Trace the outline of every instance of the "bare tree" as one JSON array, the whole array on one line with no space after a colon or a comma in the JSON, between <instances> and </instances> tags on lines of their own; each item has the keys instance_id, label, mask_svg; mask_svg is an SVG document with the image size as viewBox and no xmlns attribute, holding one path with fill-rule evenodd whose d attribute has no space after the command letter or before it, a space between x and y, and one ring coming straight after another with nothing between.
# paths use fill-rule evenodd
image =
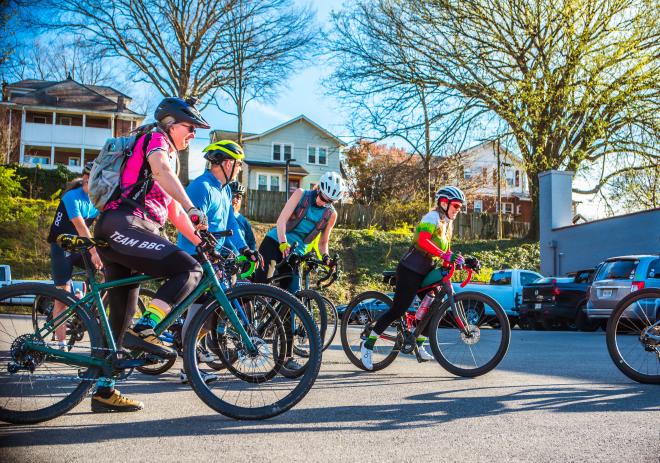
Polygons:
<instances>
[{"instance_id":1,"label":"bare tree","mask_svg":"<svg viewBox=\"0 0 660 463\"><path fill-rule=\"evenodd\" d=\"M653 0L537 0L533 2L525 0L430 0L408 1L379 0L369 6L395 34L377 36L390 46L402 50L402 54L389 54L379 63L373 63L377 72L391 75L400 82L422 82L425 86L450 89L458 92L465 98L475 100L506 123L524 160L534 204L538 209L538 173L549 168L574 170L604 160L619 161L622 154L651 159L658 159L657 143L647 143L644 134L657 140L660 122L657 117L660 99L659 70L660 37L658 16L647 12L655 10ZM605 176L627 171L629 167L606 171ZM537 236L537 218L532 225L530 235Z\"/></svg>"},{"instance_id":2,"label":"bare tree","mask_svg":"<svg viewBox=\"0 0 660 463\"><path fill-rule=\"evenodd\" d=\"M89 85L104 85L116 82L115 63L111 62L106 53L79 36L65 39L46 37L38 37L32 42L18 48L7 64L7 77L13 80L33 79L61 81L69 77L81 83Z\"/></svg>"},{"instance_id":3,"label":"bare tree","mask_svg":"<svg viewBox=\"0 0 660 463\"><path fill-rule=\"evenodd\" d=\"M221 45L226 54L229 65L228 79L220 86L221 93L229 99L233 108L227 111L216 98L216 104L221 111L237 117L238 142L242 144L243 124L243 117L246 107L250 101L257 100L270 101L298 64L305 60L315 42L315 13L307 8L297 8L292 0L237 0L235 6L228 13L228 35Z\"/></svg>"},{"instance_id":4,"label":"bare tree","mask_svg":"<svg viewBox=\"0 0 660 463\"><path fill-rule=\"evenodd\" d=\"M433 192L432 174L434 157L450 155L460 150L469 128L487 109L478 105L476 100L463 98L460 93L453 89L427 85L414 77L416 73L415 62L407 57L410 52L403 43L395 39L399 33L393 22L370 2L359 2L349 10L333 15L333 28L327 48L336 65L336 69L326 81L328 92L336 96L346 105L352 108L351 130L359 139L367 134L374 134L375 141L398 138L409 146L409 155L420 159L423 170L425 197L430 207L432 202ZM406 68L405 72L397 72L397 65Z\"/></svg>"},{"instance_id":5,"label":"bare tree","mask_svg":"<svg viewBox=\"0 0 660 463\"><path fill-rule=\"evenodd\" d=\"M154 85L163 96L200 97L206 104L213 99L218 87L225 83L228 75L229 64L222 45L228 38L228 14L236 0L43 0L40 4L50 9L47 22L41 25L61 30L78 32L110 55L125 59L131 66L125 70L130 78ZM188 183L188 150L180 154L181 166L180 177L183 183Z\"/></svg>"}]
</instances>

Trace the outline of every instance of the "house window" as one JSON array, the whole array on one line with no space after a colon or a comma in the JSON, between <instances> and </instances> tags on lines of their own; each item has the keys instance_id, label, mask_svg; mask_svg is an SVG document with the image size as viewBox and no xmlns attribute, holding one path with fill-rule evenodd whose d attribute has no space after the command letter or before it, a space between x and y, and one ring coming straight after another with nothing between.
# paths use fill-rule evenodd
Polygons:
<instances>
[{"instance_id":1,"label":"house window","mask_svg":"<svg viewBox=\"0 0 660 463\"><path fill-rule=\"evenodd\" d=\"M518 205L516 207L516 215L520 215L521 213L521 207L522 206Z\"/></svg>"},{"instance_id":2,"label":"house window","mask_svg":"<svg viewBox=\"0 0 660 463\"><path fill-rule=\"evenodd\" d=\"M110 119L106 118L92 117L86 117L86 126L92 128L103 128L107 129L111 128L111 123ZM133 129L133 121L131 121L131 129Z\"/></svg>"},{"instance_id":3,"label":"house window","mask_svg":"<svg viewBox=\"0 0 660 463\"><path fill-rule=\"evenodd\" d=\"M482 213L483 211L483 204L482 200L475 200L474 202L473 209L474 213Z\"/></svg>"},{"instance_id":4,"label":"house window","mask_svg":"<svg viewBox=\"0 0 660 463\"><path fill-rule=\"evenodd\" d=\"M69 157L68 160L68 166L80 166L80 157Z\"/></svg>"},{"instance_id":5,"label":"house window","mask_svg":"<svg viewBox=\"0 0 660 463\"><path fill-rule=\"evenodd\" d=\"M279 177L280 176L272 175L270 177L270 191L280 191L279 184Z\"/></svg>"},{"instance_id":6,"label":"house window","mask_svg":"<svg viewBox=\"0 0 660 463\"><path fill-rule=\"evenodd\" d=\"M50 158L45 156L31 156L30 161L31 163L36 164L46 165L50 163Z\"/></svg>"},{"instance_id":7,"label":"house window","mask_svg":"<svg viewBox=\"0 0 660 463\"><path fill-rule=\"evenodd\" d=\"M493 185L497 185L497 169L493 169L492 178L492 183Z\"/></svg>"},{"instance_id":8,"label":"house window","mask_svg":"<svg viewBox=\"0 0 660 463\"><path fill-rule=\"evenodd\" d=\"M82 115L70 114L56 114L56 123L57 125L82 127Z\"/></svg>"},{"instance_id":9,"label":"house window","mask_svg":"<svg viewBox=\"0 0 660 463\"><path fill-rule=\"evenodd\" d=\"M310 147L312 146L308 147L308 163L311 164L315 164L316 162L316 147Z\"/></svg>"},{"instance_id":10,"label":"house window","mask_svg":"<svg viewBox=\"0 0 660 463\"><path fill-rule=\"evenodd\" d=\"M47 118L46 116L40 115L34 115L31 122L36 123L42 124L46 124L48 123Z\"/></svg>"},{"instance_id":11,"label":"house window","mask_svg":"<svg viewBox=\"0 0 660 463\"><path fill-rule=\"evenodd\" d=\"M289 144L273 144L273 160L279 161L284 160L292 159L292 151L293 147Z\"/></svg>"},{"instance_id":12,"label":"house window","mask_svg":"<svg viewBox=\"0 0 660 463\"><path fill-rule=\"evenodd\" d=\"M319 148L318 151L318 163L321 165L327 165L327 148Z\"/></svg>"},{"instance_id":13,"label":"house window","mask_svg":"<svg viewBox=\"0 0 660 463\"><path fill-rule=\"evenodd\" d=\"M473 173L471 169L465 169L464 167L463 174L463 178L467 180L471 179L473 177Z\"/></svg>"},{"instance_id":14,"label":"house window","mask_svg":"<svg viewBox=\"0 0 660 463\"><path fill-rule=\"evenodd\" d=\"M513 214L514 207L513 203L506 202L504 203L503 204L503 213L506 214Z\"/></svg>"},{"instance_id":15,"label":"house window","mask_svg":"<svg viewBox=\"0 0 660 463\"><path fill-rule=\"evenodd\" d=\"M488 170L485 166L483 169L482 167L482 178L484 182L486 182L488 177Z\"/></svg>"},{"instance_id":16,"label":"house window","mask_svg":"<svg viewBox=\"0 0 660 463\"><path fill-rule=\"evenodd\" d=\"M514 184L514 173L510 171L507 171L505 175L506 175L506 185L512 187Z\"/></svg>"},{"instance_id":17,"label":"house window","mask_svg":"<svg viewBox=\"0 0 660 463\"><path fill-rule=\"evenodd\" d=\"M71 126L72 124L72 119L69 117L63 117L62 116L58 117L59 120L57 121L58 125L64 125Z\"/></svg>"},{"instance_id":18,"label":"house window","mask_svg":"<svg viewBox=\"0 0 660 463\"><path fill-rule=\"evenodd\" d=\"M328 150L327 147L308 146L308 163L310 164L327 165L327 154Z\"/></svg>"},{"instance_id":19,"label":"house window","mask_svg":"<svg viewBox=\"0 0 660 463\"><path fill-rule=\"evenodd\" d=\"M258 177L258 190L265 191L268 189L268 176L266 175L259 174Z\"/></svg>"},{"instance_id":20,"label":"house window","mask_svg":"<svg viewBox=\"0 0 660 463\"><path fill-rule=\"evenodd\" d=\"M517 170L515 172L515 186L518 187L520 186L520 172L521 171Z\"/></svg>"}]
</instances>

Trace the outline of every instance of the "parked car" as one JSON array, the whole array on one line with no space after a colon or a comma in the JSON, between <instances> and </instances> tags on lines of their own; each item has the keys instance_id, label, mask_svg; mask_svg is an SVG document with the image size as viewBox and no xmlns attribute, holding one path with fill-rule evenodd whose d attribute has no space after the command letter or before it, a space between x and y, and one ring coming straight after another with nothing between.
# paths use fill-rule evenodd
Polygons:
<instances>
[{"instance_id":1,"label":"parked car","mask_svg":"<svg viewBox=\"0 0 660 463\"><path fill-rule=\"evenodd\" d=\"M32 282L53 284L53 280L16 280L12 279L11 268L9 265L2 264L0 267L0 288L6 286L14 284ZM10 305L32 305L35 297L27 296L17 298L12 298L4 299L3 302ZM74 292L78 291L85 292L85 283L74 281L72 288Z\"/></svg>"},{"instance_id":2,"label":"parked car","mask_svg":"<svg viewBox=\"0 0 660 463\"><path fill-rule=\"evenodd\" d=\"M589 299L585 308L586 316L591 320L602 321L607 319L619 301L628 294L637 290L648 288L660 288L660 254L654 255L637 255L614 257L605 260L598 268L589 292Z\"/></svg>"},{"instance_id":3,"label":"parked car","mask_svg":"<svg viewBox=\"0 0 660 463\"><path fill-rule=\"evenodd\" d=\"M462 289L459 283L454 283L453 286L456 293L464 291L473 291L485 294L495 299L504 309L509 317L511 326L513 326L518 323L519 313L519 308L522 298L522 287L526 284L530 283L542 277L542 275L532 271L520 269L504 269L493 272L489 284L479 283L469 283ZM385 304L375 300L373 306L365 307L365 312L368 310L376 312L386 311ZM384 282L394 286L396 282L394 281L395 271L383 271ZM408 311L415 312L420 300L417 297ZM340 316L346 309L345 305L336 307ZM389 297L393 297L392 293Z\"/></svg>"},{"instance_id":4,"label":"parked car","mask_svg":"<svg viewBox=\"0 0 660 463\"><path fill-rule=\"evenodd\" d=\"M503 308L507 314L512 327L518 323L520 314L519 310L522 303L522 290L524 286L544 277L538 273L533 271L522 269L504 269L493 272L488 284L476 282L467 284L463 289L459 284L454 284L454 288L457 293L464 291L473 291L482 293L491 297L497 301Z\"/></svg>"},{"instance_id":5,"label":"parked car","mask_svg":"<svg viewBox=\"0 0 660 463\"><path fill-rule=\"evenodd\" d=\"M543 278L523 287L519 326L523 328L548 329L556 326L573 330L593 331L597 329L599 324L588 319L584 311L588 298L588 291L596 270L592 268L569 273L567 277L553 277Z\"/></svg>"}]
</instances>

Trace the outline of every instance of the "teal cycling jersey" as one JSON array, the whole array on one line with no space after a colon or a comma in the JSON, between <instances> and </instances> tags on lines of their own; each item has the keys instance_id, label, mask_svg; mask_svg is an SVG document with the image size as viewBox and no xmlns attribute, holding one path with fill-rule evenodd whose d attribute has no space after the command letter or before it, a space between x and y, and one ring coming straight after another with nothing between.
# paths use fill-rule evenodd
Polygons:
<instances>
[{"instance_id":1,"label":"teal cycling jersey","mask_svg":"<svg viewBox=\"0 0 660 463\"><path fill-rule=\"evenodd\" d=\"M294 229L286 233L287 242L292 246L296 243L296 252L301 253L307 252L308 248L311 249L311 244L305 244L305 239L314 229L318 223L322 219L327 207L323 206L319 208L314 201L307 209L305 215ZM277 242L279 242L277 234L277 227L273 227L266 235Z\"/></svg>"},{"instance_id":2,"label":"teal cycling jersey","mask_svg":"<svg viewBox=\"0 0 660 463\"><path fill-rule=\"evenodd\" d=\"M228 239L235 249L241 250L247 246L235 216L232 204L232 196L229 186L223 185L213 174L208 170L191 182L186 189L187 194L194 205L208 216L208 229L211 233L232 230L233 234ZM196 254L195 246L179 232L177 244L180 248L192 255ZM225 243L225 237L218 237L218 248L220 249Z\"/></svg>"}]
</instances>

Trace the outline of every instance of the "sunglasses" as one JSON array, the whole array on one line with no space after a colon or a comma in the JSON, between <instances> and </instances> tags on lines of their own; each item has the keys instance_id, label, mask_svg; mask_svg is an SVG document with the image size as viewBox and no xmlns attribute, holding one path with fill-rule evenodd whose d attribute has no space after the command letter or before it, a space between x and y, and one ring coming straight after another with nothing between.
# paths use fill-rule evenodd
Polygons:
<instances>
[{"instance_id":1,"label":"sunglasses","mask_svg":"<svg viewBox=\"0 0 660 463\"><path fill-rule=\"evenodd\" d=\"M463 205L462 203L458 202L453 202L449 204L451 205L450 206L455 209L458 210L462 209Z\"/></svg>"},{"instance_id":2,"label":"sunglasses","mask_svg":"<svg viewBox=\"0 0 660 463\"><path fill-rule=\"evenodd\" d=\"M331 204L335 201L334 200L327 198L324 194L319 192L319 197L321 200L322 201L327 204Z\"/></svg>"},{"instance_id":3,"label":"sunglasses","mask_svg":"<svg viewBox=\"0 0 660 463\"><path fill-rule=\"evenodd\" d=\"M196 133L196 127L188 124L179 124L187 128L189 133Z\"/></svg>"}]
</instances>

